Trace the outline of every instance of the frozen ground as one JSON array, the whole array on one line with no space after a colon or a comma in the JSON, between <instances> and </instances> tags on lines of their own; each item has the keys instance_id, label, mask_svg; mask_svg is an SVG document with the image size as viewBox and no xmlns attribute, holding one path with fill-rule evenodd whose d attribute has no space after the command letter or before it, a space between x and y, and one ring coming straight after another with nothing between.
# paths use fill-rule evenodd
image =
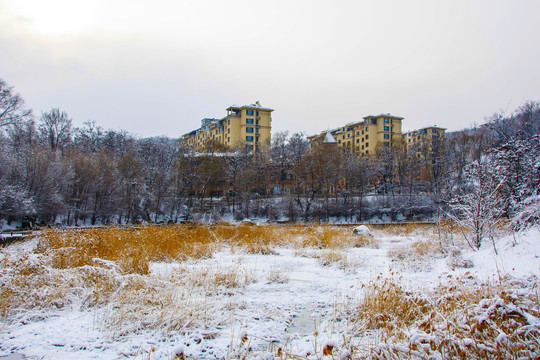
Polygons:
<instances>
[{"instance_id":1,"label":"frozen ground","mask_svg":"<svg viewBox=\"0 0 540 360\"><path fill-rule=\"evenodd\" d=\"M206 276L210 273L234 273L239 284L235 286L203 286L203 292L192 288L177 288L178 293L189 293L195 303L193 311L197 313L197 326L187 324L184 330L164 331L159 329L122 332L104 325L106 318L115 312L114 305L88 309L80 303L54 311L33 313L16 322L0 323L0 356L18 352L35 359L120 359L124 358L155 359L172 359L176 350L181 346L185 355L202 359L229 358L246 352L248 347L262 355L276 345L298 355L307 355L325 343L340 342L347 329L347 322L335 318L342 308L355 303L362 292L362 285L381 277L394 277L407 287L415 289L431 288L449 274L458 275L468 272L482 279L489 279L507 272L517 278L540 274L540 233L535 230L519 236L516 245L512 236L500 239L497 244L499 254L495 256L493 248L486 244L482 250L474 253L465 249L459 260L471 260L473 268L453 267L447 256L429 255L419 261L393 261L388 255L388 250L399 248L418 240L418 236L392 236L374 232L379 244L379 248L351 248L340 254L337 261L325 262L325 250L311 249L276 248L273 255L250 255L236 249L227 248L208 259L179 264L155 263L152 267L152 277L156 281L169 279L176 274L191 274L196 277ZM34 241L9 246L3 251L20 254L31 251Z\"/></svg>"}]
</instances>

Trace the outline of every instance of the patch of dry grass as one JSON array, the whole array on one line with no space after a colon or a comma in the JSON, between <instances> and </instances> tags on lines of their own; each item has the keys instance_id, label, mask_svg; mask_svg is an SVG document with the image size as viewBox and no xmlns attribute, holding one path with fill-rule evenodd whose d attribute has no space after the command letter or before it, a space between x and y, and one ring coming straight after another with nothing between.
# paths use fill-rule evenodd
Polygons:
<instances>
[{"instance_id":1,"label":"patch of dry grass","mask_svg":"<svg viewBox=\"0 0 540 360\"><path fill-rule=\"evenodd\" d=\"M274 283L281 284L288 283L289 281L289 275L282 271L278 269L272 269L268 274L266 279L266 283L269 284Z\"/></svg>"},{"instance_id":2,"label":"patch of dry grass","mask_svg":"<svg viewBox=\"0 0 540 360\"><path fill-rule=\"evenodd\" d=\"M302 247L313 247L329 250L346 248L359 238L352 237L350 229L327 226L294 226L242 224L238 226L223 224L212 226L190 224L167 226L145 226L137 228L121 228L117 227L63 230L50 230L43 232L39 238L34 252L19 256L2 252L0 256L0 269L3 283L0 292L0 315L5 318L35 310L57 309L79 303L84 307L100 307L114 302L120 304L130 296L140 299L149 294L143 287L149 284L142 278L138 279L141 286L137 286L136 277L126 279L130 276L141 275L148 276L157 281L149 272L151 262L166 262L208 258L225 245L253 254L274 254L276 246L301 242ZM191 271L179 270L164 283L186 285L204 288L204 293L219 293L227 289L233 289L255 281L253 271L239 268L216 268ZM332 256L328 253L322 256L325 263L333 263L344 260L343 256ZM269 276L268 281L283 282L287 280L283 274L277 272ZM164 294L164 298L173 296Z\"/></svg>"},{"instance_id":3,"label":"patch of dry grass","mask_svg":"<svg viewBox=\"0 0 540 360\"><path fill-rule=\"evenodd\" d=\"M370 235L366 234L355 234L354 236L353 234L351 245L358 248L362 247L371 248L379 248L379 242L377 239Z\"/></svg>"},{"instance_id":4,"label":"patch of dry grass","mask_svg":"<svg viewBox=\"0 0 540 360\"><path fill-rule=\"evenodd\" d=\"M441 249L440 244L431 239L420 239L405 245L396 246L387 250L387 256L394 262L396 262L408 268L415 270L427 271L431 270L430 265L431 261L436 257L445 256L446 250Z\"/></svg>"},{"instance_id":5,"label":"patch of dry grass","mask_svg":"<svg viewBox=\"0 0 540 360\"><path fill-rule=\"evenodd\" d=\"M145 226L137 228L123 228L115 227L78 230L49 230L43 233L38 244L37 251L52 256L54 267L60 269L91 265L96 258L115 262L124 273L148 274L149 263L153 261L181 261L191 259L209 258L225 244L250 254L274 254L277 246L291 245L298 249L306 248L329 249L344 249L352 247L378 247L377 241L368 235L353 235L351 227L319 226L241 224L236 226L225 224L210 226L195 224L187 225L155 226Z\"/></svg>"},{"instance_id":6,"label":"patch of dry grass","mask_svg":"<svg viewBox=\"0 0 540 360\"><path fill-rule=\"evenodd\" d=\"M52 256L53 266L60 269L78 267L92 264L93 259L97 258L115 262L123 272L130 273L147 274L149 270L149 262L154 261L161 261L184 260L190 258L210 258L220 245L207 226L168 226L164 227L146 226L134 229L130 229L114 227L64 231L50 230L43 233L37 247L38 251Z\"/></svg>"},{"instance_id":7,"label":"patch of dry grass","mask_svg":"<svg viewBox=\"0 0 540 360\"><path fill-rule=\"evenodd\" d=\"M250 269L236 265L228 267L216 266L211 266L197 267L189 270L185 269L180 270L178 278L181 279L182 283L188 286L194 286L204 288L207 294L213 294L232 289L242 287L256 281L253 269Z\"/></svg>"},{"instance_id":8,"label":"patch of dry grass","mask_svg":"<svg viewBox=\"0 0 540 360\"><path fill-rule=\"evenodd\" d=\"M25 323L43 319L56 311L68 307L94 310L96 314L97 326L114 338L149 329L158 329L168 331L180 330L192 326L218 321L211 316L215 303L208 303L204 300L208 294L228 294L231 290L254 280L253 272L238 267L228 268L206 268L197 274L182 268L166 276L156 275L125 274L112 262L96 261L93 266L87 265L76 268L57 269L50 266L54 259L52 255L39 254L28 257L10 256L3 255L0 261L2 286L0 290L0 317L6 324L14 321Z\"/></svg>"},{"instance_id":9,"label":"patch of dry grass","mask_svg":"<svg viewBox=\"0 0 540 360\"><path fill-rule=\"evenodd\" d=\"M425 294L407 291L393 279L379 279L367 285L362 299L353 312L352 316L354 336L370 336L375 339L362 356L379 359L388 358L532 358L540 356L540 325L538 321L540 310L537 294L538 280L528 284L505 280L497 284L480 283L470 279L452 279L436 288L433 292Z\"/></svg>"},{"instance_id":10,"label":"patch of dry grass","mask_svg":"<svg viewBox=\"0 0 540 360\"><path fill-rule=\"evenodd\" d=\"M375 224L369 225L378 232L382 232L388 235L401 236L409 236L413 235L420 236L432 236L437 229L437 224L419 223L406 223L402 224L397 224L381 225Z\"/></svg>"},{"instance_id":11,"label":"patch of dry grass","mask_svg":"<svg viewBox=\"0 0 540 360\"><path fill-rule=\"evenodd\" d=\"M331 250L323 250L315 253L315 257L317 258L320 265L323 266L330 266L334 265L338 267L343 269L349 267L349 260L347 255L343 251Z\"/></svg>"},{"instance_id":12,"label":"patch of dry grass","mask_svg":"<svg viewBox=\"0 0 540 360\"><path fill-rule=\"evenodd\" d=\"M353 247L367 247L378 248L378 241L374 238L366 234L357 235L352 232L353 227L340 227L328 225L320 226L307 226L299 228L291 228L286 235L290 240L287 242L293 245L295 249L301 253L303 249L309 248L322 249L328 249L341 250Z\"/></svg>"}]
</instances>

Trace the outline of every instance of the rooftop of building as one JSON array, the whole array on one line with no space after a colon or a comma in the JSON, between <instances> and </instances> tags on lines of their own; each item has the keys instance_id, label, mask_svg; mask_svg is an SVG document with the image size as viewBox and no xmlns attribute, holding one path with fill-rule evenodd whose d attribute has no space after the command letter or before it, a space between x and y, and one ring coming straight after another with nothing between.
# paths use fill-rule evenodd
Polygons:
<instances>
[{"instance_id":1,"label":"rooftop of building","mask_svg":"<svg viewBox=\"0 0 540 360\"><path fill-rule=\"evenodd\" d=\"M429 126L421 128L408 131L402 133L405 134L409 134L417 132L422 130L435 129L443 130L447 130L447 128L445 128L436 125L430 126Z\"/></svg>"},{"instance_id":2,"label":"rooftop of building","mask_svg":"<svg viewBox=\"0 0 540 360\"><path fill-rule=\"evenodd\" d=\"M263 110L274 111L274 109L265 107L262 106L259 101L256 101L255 103L248 105L244 105L240 106L235 104L232 105L228 108L225 110L241 109L245 108L254 109L259 109Z\"/></svg>"},{"instance_id":3,"label":"rooftop of building","mask_svg":"<svg viewBox=\"0 0 540 360\"><path fill-rule=\"evenodd\" d=\"M400 119L402 120L405 118L393 115L392 115L389 113L380 113L382 114L374 115L368 115L362 118L364 119L371 118L388 117L396 119Z\"/></svg>"}]
</instances>

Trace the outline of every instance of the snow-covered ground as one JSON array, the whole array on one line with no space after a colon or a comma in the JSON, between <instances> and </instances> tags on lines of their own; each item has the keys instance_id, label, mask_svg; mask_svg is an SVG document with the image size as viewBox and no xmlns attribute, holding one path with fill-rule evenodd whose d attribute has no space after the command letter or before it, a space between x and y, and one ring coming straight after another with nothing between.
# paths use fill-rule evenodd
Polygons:
<instances>
[{"instance_id":1,"label":"snow-covered ground","mask_svg":"<svg viewBox=\"0 0 540 360\"><path fill-rule=\"evenodd\" d=\"M192 278L175 283L193 284L200 279L198 288L188 285L171 290L189 298L194 321L186 324L183 329L170 331L158 328L147 330L123 331L130 319L145 319L127 314L123 322L116 322L117 327L111 327L107 319L114 317L115 305L84 307L84 297L70 306L45 312L35 311L18 320L0 323L0 354L21 353L30 358L43 359L119 359L123 358L156 359L172 359L179 348L185 355L200 359L229 358L246 352L249 347L253 353L265 354L278 347L297 355L308 355L326 344L338 344L347 330L347 323L337 318L342 309L356 303L362 294L364 285L378 278L395 277L404 287L418 290L434 288L444 276L469 273L483 281L506 273L518 278L540 275L540 231L532 230L523 234L503 237L497 241L498 256L487 242L477 253L464 248L453 262L449 256L434 253L409 261L396 261L395 252L406 248L425 235L394 235L373 231L378 247L351 248L341 251L287 247L274 248L274 254L266 255L247 254L239 249L227 247L210 258L182 263L153 263L150 276L155 283L169 281L173 277ZM2 256L29 253L35 245L34 240L12 245L2 250ZM218 274L223 274L223 282L216 281ZM215 283L205 282L203 278L213 278ZM460 262L466 266L454 266Z\"/></svg>"}]
</instances>

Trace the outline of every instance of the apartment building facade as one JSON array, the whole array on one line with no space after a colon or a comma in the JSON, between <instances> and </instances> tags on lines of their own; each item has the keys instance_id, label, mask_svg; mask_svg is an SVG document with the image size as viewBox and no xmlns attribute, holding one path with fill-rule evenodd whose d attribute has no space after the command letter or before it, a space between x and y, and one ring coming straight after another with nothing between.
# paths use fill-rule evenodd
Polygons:
<instances>
[{"instance_id":1,"label":"apartment building facade","mask_svg":"<svg viewBox=\"0 0 540 360\"><path fill-rule=\"evenodd\" d=\"M247 150L253 152L261 150L262 147L269 146L271 137L271 124L272 120L271 115L273 109L264 107L257 101L256 103L242 106L232 105L226 109L227 113L225 117L220 119L208 118L201 120L201 127L183 135L180 139L179 144L180 147L185 147L197 152L206 152L210 151L220 144L222 148L232 149L238 147L243 147Z\"/></svg>"},{"instance_id":2,"label":"apartment building facade","mask_svg":"<svg viewBox=\"0 0 540 360\"><path fill-rule=\"evenodd\" d=\"M393 146L402 141L402 123L403 117L395 116L388 114L381 114L377 115L369 115L364 117L361 121L349 123L342 127L322 132L319 134L308 137L311 149L317 147L326 142L328 131L336 141L339 148L346 151L362 156L375 154L378 146Z\"/></svg>"},{"instance_id":3,"label":"apartment building facade","mask_svg":"<svg viewBox=\"0 0 540 360\"><path fill-rule=\"evenodd\" d=\"M446 128L439 127L435 125L404 133L403 134L403 140L406 145L408 154L419 156L427 151L431 152L436 148L434 147L444 145L445 134Z\"/></svg>"}]
</instances>

